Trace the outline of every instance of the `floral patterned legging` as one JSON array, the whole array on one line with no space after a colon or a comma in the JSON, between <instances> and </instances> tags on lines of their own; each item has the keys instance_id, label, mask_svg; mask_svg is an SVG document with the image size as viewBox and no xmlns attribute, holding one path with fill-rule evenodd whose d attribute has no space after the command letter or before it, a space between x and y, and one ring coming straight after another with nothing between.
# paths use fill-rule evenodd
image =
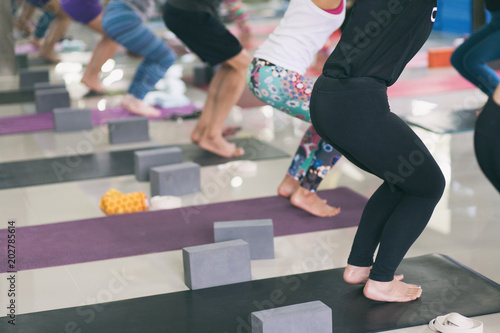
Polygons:
<instances>
[{"instance_id":1,"label":"floral patterned legging","mask_svg":"<svg viewBox=\"0 0 500 333\"><path fill-rule=\"evenodd\" d=\"M247 72L247 82L250 89L257 98L281 111L310 123L309 104L313 84L311 80L295 72L273 64L265 60L254 58ZM321 139L311 125L303 137L287 173L295 179L300 181L303 188L314 192L328 172L342 155L330 145Z\"/></svg>"}]
</instances>

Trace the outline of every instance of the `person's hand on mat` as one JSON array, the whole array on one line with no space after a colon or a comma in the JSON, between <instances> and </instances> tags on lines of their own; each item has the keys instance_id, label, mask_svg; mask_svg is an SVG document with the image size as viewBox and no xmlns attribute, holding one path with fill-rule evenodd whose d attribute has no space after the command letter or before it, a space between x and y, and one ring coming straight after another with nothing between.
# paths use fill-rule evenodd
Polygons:
<instances>
[{"instance_id":1,"label":"person's hand on mat","mask_svg":"<svg viewBox=\"0 0 500 333\"><path fill-rule=\"evenodd\" d=\"M322 199L314 192L308 190L300 186L300 182L287 174L278 188L278 194L283 197L289 198L291 203L295 206L308 212L313 215L320 217L331 217L340 213L340 207L336 207L328 205L326 200Z\"/></svg>"},{"instance_id":2,"label":"person's hand on mat","mask_svg":"<svg viewBox=\"0 0 500 333\"><path fill-rule=\"evenodd\" d=\"M161 115L161 112L153 107L146 104L143 101L136 98L132 94L127 94L122 101L122 106L130 112L130 113L148 117L157 117Z\"/></svg>"}]
</instances>

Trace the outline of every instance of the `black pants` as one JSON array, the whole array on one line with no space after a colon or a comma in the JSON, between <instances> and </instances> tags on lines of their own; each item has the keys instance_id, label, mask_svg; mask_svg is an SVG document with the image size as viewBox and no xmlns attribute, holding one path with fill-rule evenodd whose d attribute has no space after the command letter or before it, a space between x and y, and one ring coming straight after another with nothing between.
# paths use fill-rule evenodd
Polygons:
<instances>
[{"instance_id":1,"label":"black pants","mask_svg":"<svg viewBox=\"0 0 500 333\"><path fill-rule=\"evenodd\" d=\"M352 265L363 267L373 266L369 278L378 281L391 281L396 270L407 251L422 232L443 192L445 183L441 170L423 143L404 121L390 111L385 84L372 78L333 79L323 75L316 81L311 98L310 110L312 122L319 135L333 146L355 165L385 180L369 200L364 210L348 261ZM372 258L378 245L379 249L375 263Z\"/></svg>"},{"instance_id":2,"label":"black pants","mask_svg":"<svg viewBox=\"0 0 500 333\"><path fill-rule=\"evenodd\" d=\"M486 176L500 193L500 105L496 104L491 97L476 121L474 140L475 151L477 160L479 165Z\"/></svg>"}]
</instances>

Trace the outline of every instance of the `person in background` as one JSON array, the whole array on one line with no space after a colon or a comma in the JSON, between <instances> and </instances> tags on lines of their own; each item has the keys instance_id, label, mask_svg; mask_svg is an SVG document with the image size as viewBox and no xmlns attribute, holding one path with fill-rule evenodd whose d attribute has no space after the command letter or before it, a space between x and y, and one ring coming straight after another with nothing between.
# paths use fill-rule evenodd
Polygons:
<instances>
[{"instance_id":1,"label":"person in background","mask_svg":"<svg viewBox=\"0 0 500 333\"><path fill-rule=\"evenodd\" d=\"M87 96L95 94L98 95L104 93L105 89L100 82L99 77L103 64L115 54L119 46L119 44L112 40L105 32L102 26L103 9L99 0L63 0L61 4L63 11L75 21L85 25L94 31L100 33L102 37L95 47L93 51L92 57L84 72L81 82L89 88L90 90Z\"/></svg>"},{"instance_id":2,"label":"person in background","mask_svg":"<svg viewBox=\"0 0 500 333\"><path fill-rule=\"evenodd\" d=\"M63 37L71 22L70 18L62 9L59 0L26 0L31 4L53 14L55 16L50 24L43 43L41 46L39 53L40 57L45 59L50 62L57 63L61 60L56 54L54 50L55 44Z\"/></svg>"},{"instance_id":3,"label":"person in background","mask_svg":"<svg viewBox=\"0 0 500 333\"><path fill-rule=\"evenodd\" d=\"M312 62L315 55L324 48L325 42L341 25L345 16L345 0L291 0L282 20L276 29L256 51L252 62L249 67L247 77L249 88L257 98L279 110L310 123L309 105L313 84L312 80L304 76L307 68ZM339 213L341 209L329 205L315 193L321 181L342 155L318 135L311 125L303 138L288 170L287 174L279 186L278 194L286 198L290 198L292 204L314 215L324 217L333 216ZM296 23L300 21L300 28Z\"/></svg>"},{"instance_id":4,"label":"person in background","mask_svg":"<svg viewBox=\"0 0 500 333\"><path fill-rule=\"evenodd\" d=\"M437 0L406 1L395 3L385 0L357 0L337 46L326 62L322 74L315 83L311 97L310 112L312 123L318 134L356 166L380 178L383 182L367 202L358 227L344 273L344 280L351 284L364 284L363 294L369 299L388 302L408 302L418 298L423 294L420 286L403 282L401 275L395 276L395 272L409 249L425 228L444 190L445 180L440 168L421 140L406 123L390 110L386 89L397 80L406 65L422 46L430 35L437 10Z\"/></svg>"},{"instance_id":5,"label":"person in background","mask_svg":"<svg viewBox=\"0 0 500 333\"><path fill-rule=\"evenodd\" d=\"M221 65L209 84L208 95L199 120L191 135L191 141L197 144L203 149L223 157L236 157L244 154L244 150L224 138L224 123L229 113L241 96L245 87L246 71L251 59L236 37L231 34L221 21L218 15L218 10L223 1L229 5L229 9L243 36L239 36L244 42L250 34L247 22L247 13L240 0L168 0L164 8L163 17L166 25L182 42L205 62L212 66Z\"/></svg>"},{"instance_id":6,"label":"person in background","mask_svg":"<svg viewBox=\"0 0 500 333\"><path fill-rule=\"evenodd\" d=\"M145 24L147 20L154 13L155 5L154 0L112 0L105 9L102 18L102 26L106 34L116 42L122 45L128 50L143 57L143 60L137 69L127 93L122 102L122 106L132 113L145 116L160 116L160 111L144 103L143 100L146 94L154 88L156 84L165 74L168 69L174 62L176 58L176 54L168 47L164 41L153 33Z\"/></svg>"},{"instance_id":7,"label":"person in background","mask_svg":"<svg viewBox=\"0 0 500 333\"><path fill-rule=\"evenodd\" d=\"M500 86L497 86L497 88L489 99L478 117L475 125L474 142L475 154L480 168L496 189L500 194L500 106Z\"/></svg>"},{"instance_id":8,"label":"person in background","mask_svg":"<svg viewBox=\"0 0 500 333\"><path fill-rule=\"evenodd\" d=\"M500 47L497 46L500 44L500 1L496 0L485 0L486 9L491 12L491 21L486 25L470 35L453 53L451 59L451 63L456 70L465 78L477 87L488 96L492 95L499 83L500 79L495 70L488 66L487 63L494 60L500 59Z\"/></svg>"}]
</instances>

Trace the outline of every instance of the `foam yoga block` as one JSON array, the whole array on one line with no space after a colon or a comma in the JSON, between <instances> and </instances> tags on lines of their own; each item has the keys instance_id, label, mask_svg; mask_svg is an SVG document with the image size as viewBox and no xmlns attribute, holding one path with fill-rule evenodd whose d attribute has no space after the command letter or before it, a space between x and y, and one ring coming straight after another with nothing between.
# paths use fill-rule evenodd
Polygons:
<instances>
[{"instance_id":1,"label":"foam yoga block","mask_svg":"<svg viewBox=\"0 0 500 333\"><path fill-rule=\"evenodd\" d=\"M22 69L19 71L20 83L19 89L33 89L35 84L41 82L49 82L49 71L46 69L32 70L26 69Z\"/></svg>"},{"instance_id":2,"label":"foam yoga block","mask_svg":"<svg viewBox=\"0 0 500 333\"><path fill-rule=\"evenodd\" d=\"M56 132L66 132L84 130L89 130L93 128L92 119L92 114L90 109L84 109L62 108L55 108L53 112L54 127Z\"/></svg>"},{"instance_id":3,"label":"foam yoga block","mask_svg":"<svg viewBox=\"0 0 500 333\"><path fill-rule=\"evenodd\" d=\"M314 301L303 303L256 312L251 313L252 333L330 333L333 331L332 312L330 308L320 301Z\"/></svg>"},{"instance_id":4,"label":"foam yoga block","mask_svg":"<svg viewBox=\"0 0 500 333\"><path fill-rule=\"evenodd\" d=\"M183 261L185 282L188 287L193 290L218 286L249 281L251 280L250 249L248 243L242 240L235 240L232 241L197 246L183 248Z\"/></svg>"},{"instance_id":5,"label":"foam yoga block","mask_svg":"<svg viewBox=\"0 0 500 333\"><path fill-rule=\"evenodd\" d=\"M65 83L57 83L43 82L39 82L34 84L34 88L36 91L41 90L51 89L66 88Z\"/></svg>"},{"instance_id":6,"label":"foam yoga block","mask_svg":"<svg viewBox=\"0 0 500 333\"><path fill-rule=\"evenodd\" d=\"M274 259L274 233L272 219L264 219L262 220L232 221L226 222L214 222L214 238L215 242L228 241L228 240L241 239L249 243L251 256L251 260L262 259Z\"/></svg>"},{"instance_id":7,"label":"foam yoga block","mask_svg":"<svg viewBox=\"0 0 500 333\"><path fill-rule=\"evenodd\" d=\"M18 69L25 69L29 67L29 65L28 58L26 54L21 54L23 55L16 55L16 64Z\"/></svg>"},{"instance_id":8,"label":"foam yoga block","mask_svg":"<svg viewBox=\"0 0 500 333\"><path fill-rule=\"evenodd\" d=\"M69 94L66 88L57 88L55 89L44 89L35 91L35 99L36 109L37 113L41 113L50 112L57 108L67 108L71 105Z\"/></svg>"},{"instance_id":9,"label":"foam yoga block","mask_svg":"<svg viewBox=\"0 0 500 333\"><path fill-rule=\"evenodd\" d=\"M156 167L150 169L150 178L151 196L161 195L159 196L167 195L180 196L192 193L198 192L201 190L200 181L200 167L197 163L190 162L181 163Z\"/></svg>"},{"instance_id":10,"label":"foam yoga block","mask_svg":"<svg viewBox=\"0 0 500 333\"><path fill-rule=\"evenodd\" d=\"M213 68L208 65L204 63L202 63L194 66L194 84L197 85L201 85L208 84L212 78L213 74Z\"/></svg>"},{"instance_id":11,"label":"foam yoga block","mask_svg":"<svg viewBox=\"0 0 500 333\"><path fill-rule=\"evenodd\" d=\"M180 147L168 147L170 148L154 149L138 151L134 152L134 158L135 176L138 181L149 181L149 170L153 167L174 164L182 162L182 151Z\"/></svg>"},{"instance_id":12,"label":"foam yoga block","mask_svg":"<svg viewBox=\"0 0 500 333\"><path fill-rule=\"evenodd\" d=\"M149 133L148 119L144 117L134 117L130 118L111 120L108 122L109 138L109 142L112 144L128 143L133 142L148 141L150 140Z\"/></svg>"}]
</instances>

